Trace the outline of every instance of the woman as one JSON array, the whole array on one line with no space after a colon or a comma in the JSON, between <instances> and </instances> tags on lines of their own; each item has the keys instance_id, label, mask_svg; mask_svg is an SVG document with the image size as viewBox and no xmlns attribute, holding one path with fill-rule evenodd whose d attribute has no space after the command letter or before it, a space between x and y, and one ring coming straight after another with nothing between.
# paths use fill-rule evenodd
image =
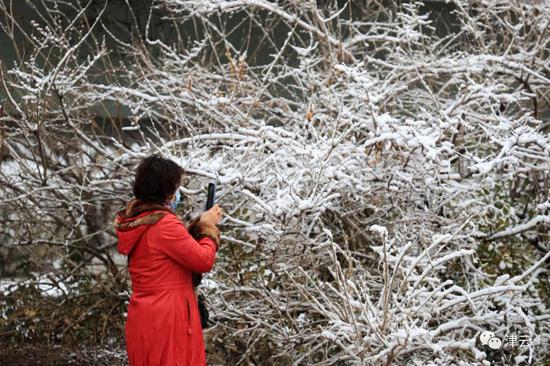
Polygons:
<instances>
[{"instance_id":1,"label":"woman","mask_svg":"<svg viewBox=\"0 0 550 366\"><path fill-rule=\"evenodd\" d=\"M118 239L118 251L127 256L132 288L125 330L127 352L130 366L169 366L206 365L206 355L196 294L193 285L193 273L209 272L213 267L221 236L217 227L222 215L222 210L217 204L196 219L187 229L174 211L179 199L179 188L184 170L176 163L155 154L144 159L138 166L133 187L134 199L130 201L126 208L117 213L114 226ZM190 231L199 239L195 241Z\"/></svg>"}]
</instances>

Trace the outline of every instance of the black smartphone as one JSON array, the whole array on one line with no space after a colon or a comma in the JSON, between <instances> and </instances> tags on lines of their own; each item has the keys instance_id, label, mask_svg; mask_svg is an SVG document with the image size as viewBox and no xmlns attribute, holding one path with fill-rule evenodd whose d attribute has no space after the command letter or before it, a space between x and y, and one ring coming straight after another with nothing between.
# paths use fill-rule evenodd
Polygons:
<instances>
[{"instance_id":1,"label":"black smartphone","mask_svg":"<svg viewBox=\"0 0 550 366\"><path fill-rule=\"evenodd\" d=\"M216 187L215 183L209 183L208 188L208 193L206 205L206 210L208 210L213 207L213 206L215 202L215 193Z\"/></svg>"}]
</instances>

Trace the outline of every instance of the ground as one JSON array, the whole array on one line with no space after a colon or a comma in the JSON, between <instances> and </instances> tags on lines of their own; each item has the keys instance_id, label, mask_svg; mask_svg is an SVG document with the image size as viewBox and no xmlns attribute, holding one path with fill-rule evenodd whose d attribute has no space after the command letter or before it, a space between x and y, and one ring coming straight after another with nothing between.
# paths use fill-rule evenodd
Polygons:
<instances>
[{"instance_id":1,"label":"ground","mask_svg":"<svg viewBox=\"0 0 550 366\"><path fill-rule=\"evenodd\" d=\"M116 366L126 366L127 362L125 350L121 348L114 348L110 350L103 348L96 348L84 347L77 349L59 345L40 345L32 344L12 346L0 345L0 365L12 366L34 366L45 365L52 366L73 365Z\"/></svg>"}]
</instances>

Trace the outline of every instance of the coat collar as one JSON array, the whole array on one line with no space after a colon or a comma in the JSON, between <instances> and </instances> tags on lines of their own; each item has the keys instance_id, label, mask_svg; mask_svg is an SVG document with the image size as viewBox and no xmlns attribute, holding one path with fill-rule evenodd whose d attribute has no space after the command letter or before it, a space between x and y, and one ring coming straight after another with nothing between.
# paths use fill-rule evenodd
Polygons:
<instances>
[{"instance_id":1,"label":"coat collar","mask_svg":"<svg viewBox=\"0 0 550 366\"><path fill-rule=\"evenodd\" d=\"M114 228L120 231L126 231L144 224L154 224L162 217L169 213L175 214L174 211L166 206L155 203L144 202L135 198L130 201L126 207L118 211L115 217Z\"/></svg>"},{"instance_id":2,"label":"coat collar","mask_svg":"<svg viewBox=\"0 0 550 366\"><path fill-rule=\"evenodd\" d=\"M154 224L167 214L171 214L175 215L174 211L163 205L153 203L143 202L137 199L131 199L125 208L119 210L116 214L113 224L118 240L118 251L123 254L128 254L137 243L143 234L150 225Z\"/></svg>"}]
</instances>

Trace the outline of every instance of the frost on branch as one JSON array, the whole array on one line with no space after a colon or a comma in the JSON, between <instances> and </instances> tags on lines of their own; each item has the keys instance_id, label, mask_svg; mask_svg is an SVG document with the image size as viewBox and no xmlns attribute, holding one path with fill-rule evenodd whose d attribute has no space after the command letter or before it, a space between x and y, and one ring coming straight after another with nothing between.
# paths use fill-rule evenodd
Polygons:
<instances>
[{"instance_id":1,"label":"frost on branch","mask_svg":"<svg viewBox=\"0 0 550 366\"><path fill-rule=\"evenodd\" d=\"M443 12L420 2L399 5L374 2L318 5L314 2L247 0L223 1L157 0L147 9L128 8L128 28L121 33L110 15L114 9L83 2L70 11L58 0L35 9L51 21L26 24L30 53L17 53L18 61L2 65L3 148L0 178L4 187L0 207L13 215L6 221L9 248L52 249L48 256L33 256L32 268L48 269L56 259L63 289L70 293L73 272L97 282L88 265L102 263L103 285L116 305L108 315L121 322L126 274L115 255L110 214L130 197L131 176L138 159L157 151L178 160L189 174L184 207L187 215L204 203L203 184L208 179L217 179L226 217L221 234L226 246L204 283L213 317L220 326L206 331L208 353L234 363L317 364L479 365L495 356L477 338L486 329L502 339L514 331L530 336L530 346L503 351L502 362L523 359L528 363L548 359L548 257L550 138L547 59L549 12L542 2L446 1ZM9 36L15 19L7 1L0 1L6 20L2 23ZM108 115L106 126L99 126L97 115ZM114 118L124 108L128 119Z\"/></svg>"}]
</instances>

